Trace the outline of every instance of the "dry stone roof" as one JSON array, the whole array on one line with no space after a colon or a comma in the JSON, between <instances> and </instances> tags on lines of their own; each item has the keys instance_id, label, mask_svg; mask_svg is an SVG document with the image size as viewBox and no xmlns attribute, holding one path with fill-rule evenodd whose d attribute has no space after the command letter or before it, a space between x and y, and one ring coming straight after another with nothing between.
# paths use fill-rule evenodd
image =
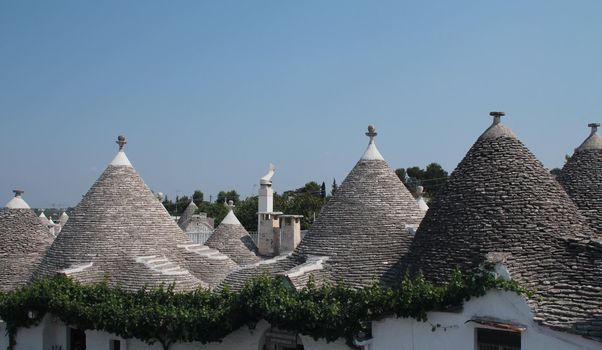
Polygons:
<instances>
[{"instance_id":1,"label":"dry stone roof","mask_svg":"<svg viewBox=\"0 0 602 350\"><path fill-rule=\"evenodd\" d=\"M20 192L7 205L8 207L0 208L0 289L6 291L15 289L22 286L31 280L34 271L48 248L52 244L53 237L45 226L40 223L39 219L21 197Z\"/></svg>"},{"instance_id":2,"label":"dry stone roof","mask_svg":"<svg viewBox=\"0 0 602 350\"><path fill-rule=\"evenodd\" d=\"M238 270L226 279L226 283L234 286L258 273L288 274L290 270L313 259L323 259L319 269L309 269L307 273L326 275L331 282L341 282L351 286L362 286L376 281L385 284L394 283L399 267L398 263L408 250L412 240L407 228L409 226L418 226L423 215L413 197L386 162L374 144L375 130L371 125L367 134L371 138L367 150L340 186L334 195L323 208L319 216L294 252L283 262ZM299 275L295 274L295 278L300 279Z\"/></svg>"},{"instance_id":3,"label":"dry stone roof","mask_svg":"<svg viewBox=\"0 0 602 350\"><path fill-rule=\"evenodd\" d=\"M229 257L239 265L246 265L255 263L261 260L257 255L257 248L251 237L236 217L231 206L228 214L205 243L207 246L217 250Z\"/></svg>"},{"instance_id":4,"label":"dry stone roof","mask_svg":"<svg viewBox=\"0 0 602 350\"><path fill-rule=\"evenodd\" d=\"M455 266L466 272L474 271L484 261L503 264L512 278L528 288L535 289L542 299L529 300L537 321L552 327L593 337L602 327L598 326L602 312L602 265L598 243L589 241L594 234L566 193L528 149L519 141L511 130L499 123L499 113L495 118L494 123L475 143L451 175L444 189L435 199L420 226L405 262L412 272L422 271L427 279L440 283L448 278Z\"/></svg>"},{"instance_id":5,"label":"dry stone roof","mask_svg":"<svg viewBox=\"0 0 602 350\"><path fill-rule=\"evenodd\" d=\"M593 128L589 137L577 148L572 156L568 160L557 179L585 217L591 227L597 231L598 235L602 235L602 139L596 131L599 124L594 123L589 126Z\"/></svg>"},{"instance_id":6,"label":"dry stone roof","mask_svg":"<svg viewBox=\"0 0 602 350\"><path fill-rule=\"evenodd\" d=\"M191 201L184 211L180 217L178 221L178 226L180 226L180 228L185 229L186 226L198 209L198 207L191 199Z\"/></svg>"},{"instance_id":7,"label":"dry stone roof","mask_svg":"<svg viewBox=\"0 0 602 350\"><path fill-rule=\"evenodd\" d=\"M190 290L200 286L213 287L230 271L237 266L234 262L222 254L205 246L195 244L186 237L132 166L123 151L124 138L119 137L120 151L74 210L68 221L46 254L39 269L40 275L66 274L82 282L97 282L107 278L110 283L131 290L138 289L146 285L154 287L164 284L176 283L176 290Z\"/></svg>"}]
</instances>

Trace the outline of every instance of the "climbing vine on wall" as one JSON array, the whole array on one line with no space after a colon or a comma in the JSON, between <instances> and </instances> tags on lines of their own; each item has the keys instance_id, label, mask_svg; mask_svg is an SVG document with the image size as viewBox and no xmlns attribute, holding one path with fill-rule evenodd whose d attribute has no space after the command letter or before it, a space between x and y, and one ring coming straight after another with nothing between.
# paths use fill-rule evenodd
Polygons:
<instances>
[{"instance_id":1,"label":"climbing vine on wall","mask_svg":"<svg viewBox=\"0 0 602 350\"><path fill-rule=\"evenodd\" d=\"M197 342L205 343L223 340L226 335L243 326L254 327L262 318L278 328L332 341L342 337L351 342L358 334L368 332L369 322L390 316L409 317L426 322L428 311L458 305L472 297L483 296L488 290L496 288L529 295L533 295L513 281L499 279L487 268L468 277L456 271L447 283L435 286L420 276L413 278L406 274L398 288L392 289L374 285L359 289L329 284L318 286L311 281L304 289L297 291L289 286L284 280L262 275L250 281L238 292L201 289L188 292L175 292L173 286L129 292L106 284L82 285L66 277L59 276L38 281L12 292L0 293L0 318L5 321L10 341L9 350L14 349L17 329L37 325L48 312L66 324L86 330L97 330L109 332L125 338L137 338L150 344L158 342L167 350L174 342Z\"/></svg>"}]
</instances>

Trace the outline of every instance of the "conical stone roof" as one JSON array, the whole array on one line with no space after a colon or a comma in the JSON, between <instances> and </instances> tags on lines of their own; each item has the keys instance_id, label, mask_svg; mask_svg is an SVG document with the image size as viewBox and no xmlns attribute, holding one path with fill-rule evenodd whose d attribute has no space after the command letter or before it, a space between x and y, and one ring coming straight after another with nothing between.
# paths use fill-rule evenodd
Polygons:
<instances>
[{"instance_id":1,"label":"conical stone roof","mask_svg":"<svg viewBox=\"0 0 602 350\"><path fill-rule=\"evenodd\" d=\"M0 289L6 291L12 290L22 286L31 280L33 273L40 262L44 254L52 242L53 238L47 227L41 224L38 217L21 197L22 191L15 191L16 195L4 208L0 208Z\"/></svg>"},{"instance_id":2,"label":"conical stone roof","mask_svg":"<svg viewBox=\"0 0 602 350\"><path fill-rule=\"evenodd\" d=\"M146 285L156 287L162 284L175 283L178 290L189 290L201 286L211 286L219 282L236 264L225 256L216 251L192 242L182 232L131 165L122 149L126 138L119 137L120 151L77 206L46 255L40 267L40 275L63 273L83 282L98 282L108 277L109 283L131 290L138 289Z\"/></svg>"},{"instance_id":3,"label":"conical stone roof","mask_svg":"<svg viewBox=\"0 0 602 350\"><path fill-rule=\"evenodd\" d=\"M348 175L334 195L324 207L295 252L305 260L310 256L324 256L329 258L325 265L337 281L353 286L361 286L375 281L387 284L397 263L407 252L412 239L407 226L418 226L423 215L413 197L378 151L374 142L375 132L371 126L367 135L370 139L369 145L365 153Z\"/></svg>"},{"instance_id":4,"label":"conical stone roof","mask_svg":"<svg viewBox=\"0 0 602 350\"><path fill-rule=\"evenodd\" d=\"M228 256L239 265L246 265L258 262L260 259L257 255L257 248L251 237L234 214L232 200L229 204L230 209L228 213L217 228L205 243L209 247L215 249Z\"/></svg>"},{"instance_id":5,"label":"conical stone roof","mask_svg":"<svg viewBox=\"0 0 602 350\"><path fill-rule=\"evenodd\" d=\"M263 273L291 275L291 280L304 280L305 273L318 275L320 280L345 283L350 286L357 287L376 282L387 285L396 283L400 260L407 252L412 240L407 226L417 227L424 214L420 210L415 200L383 158L374 142L375 130L371 125L367 134L371 139L364 154L340 186L334 195L322 209L319 216L294 252L285 260L262 262L256 266L235 271L226 279L225 283L235 288L241 285L247 279L256 274Z\"/></svg>"},{"instance_id":6,"label":"conical stone roof","mask_svg":"<svg viewBox=\"0 0 602 350\"><path fill-rule=\"evenodd\" d=\"M557 179L585 217L591 227L597 231L598 235L602 235L602 137L598 136L597 129L600 124L594 123L588 125L592 128L591 135L576 149L574 153L568 160Z\"/></svg>"},{"instance_id":7,"label":"conical stone roof","mask_svg":"<svg viewBox=\"0 0 602 350\"><path fill-rule=\"evenodd\" d=\"M492 112L494 123L475 143L451 175L445 187L436 197L419 228L409 253L404 260L407 267L414 272L422 271L427 279L437 282L447 281L454 267L471 274L484 262L503 265L511 277L525 287L535 290L542 299L529 300L537 321L556 328L583 334L576 325L582 323L592 325L592 321L602 313L602 275L599 245L587 243L593 232L566 193L537 159L509 129L500 123L501 113Z\"/></svg>"},{"instance_id":8,"label":"conical stone roof","mask_svg":"<svg viewBox=\"0 0 602 350\"><path fill-rule=\"evenodd\" d=\"M192 199L191 201L184 211L180 217L178 221L178 226L183 229L185 229L188 223L198 209L198 207Z\"/></svg>"}]
</instances>

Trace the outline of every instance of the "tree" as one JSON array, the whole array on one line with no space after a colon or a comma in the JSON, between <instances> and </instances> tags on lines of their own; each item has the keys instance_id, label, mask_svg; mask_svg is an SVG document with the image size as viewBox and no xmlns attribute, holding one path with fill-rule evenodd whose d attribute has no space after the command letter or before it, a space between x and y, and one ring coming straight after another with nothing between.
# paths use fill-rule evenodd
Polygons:
<instances>
[{"instance_id":1,"label":"tree","mask_svg":"<svg viewBox=\"0 0 602 350\"><path fill-rule=\"evenodd\" d=\"M320 193L321 198L324 199L326 198L326 189L325 182L322 182Z\"/></svg>"},{"instance_id":2,"label":"tree","mask_svg":"<svg viewBox=\"0 0 602 350\"><path fill-rule=\"evenodd\" d=\"M258 219L257 213L258 211L258 196L252 196L245 199L239 202L236 206L234 210L235 214L243 226L248 231L257 231Z\"/></svg>"},{"instance_id":3,"label":"tree","mask_svg":"<svg viewBox=\"0 0 602 350\"><path fill-rule=\"evenodd\" d=\"M402 183L406 184L407 180L406 171L404 168L399 168L395 170L395 173L401 181Z\"/></svg>"},{"instance_id":4,"label":"tree","mask_svg":"<svg viewBox=\"0 0 602 350\"><path fill-rule=\"evenodd\" d=\"M234 190L229 190L231 191L220 191L217 196L216 203L218 203L222 204L226 202L226 200L232 200L236 206L240 200L240 197L238 193Z\"/></svg>"},{"instance_id":5,"label":"tree","mask_svg":"<svg viewBox=\"0 0 602 350\"><path fill-rule=\"evenodd\" d=\"M338 186L335 178L333 178L333 182L331 188L331 196L334 196L337 190L338 190Z\"/></svg>"},{"instance_id":6,"label":"tree","mask_svg":"<svg viewBox=\"0 0 602 350\"><path fill-rule=\"evenodd\" d=\"M195 190L192 197L193 198L193 202L199 207L204 200L204 193L199 190Z\"/></svg>"},{"instance_id":7,"label":"tree","mask_svg":"<svg viewBox=\"0 0 602 350\"><path fill-rule=\"evenodd\" d=\"M301 229L308 229L319 214L321 209L324 204L324 198L322 198L322 187L316 182L312 181L307 183L302 187L295 190L287 191L281 195L275 194L274 197L274 203L276 211L281 211L287 214L303 215L301 222Z\"/></svg>"},{"instance_id":8,"label":"tree","mask_svg":"<svg viewBox=\"0 0 602 350\"><path fill-rule=\"evenodd\" d=\"M423 186L426 199L430 201L438 194L445 184L447 182L448 174L438 163L429 163L425 169L415 166L404 169L403 167L395 170L396 174L414 196L416 196L418 186Z\"/></svg>"}]
</instances>

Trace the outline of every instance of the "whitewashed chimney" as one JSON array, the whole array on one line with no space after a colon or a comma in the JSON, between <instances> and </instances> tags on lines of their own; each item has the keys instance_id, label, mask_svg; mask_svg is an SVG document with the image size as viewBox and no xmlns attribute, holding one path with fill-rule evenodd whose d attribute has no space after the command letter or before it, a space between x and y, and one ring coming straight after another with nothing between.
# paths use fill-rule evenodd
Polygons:
<instances>
[{"instance_id":1,"label":"whitewashed chimney","mask_svg":"<svg viewBox=\"0 0 602 350\"><path fill-rule=\"evenodd\" d=\"M258 242L257 246L259 255L266 256L274 256L279 254L280 246L280 229L278 216L283 213L277 212L273 212L273 199L272 178L275 172L274 164L270 164L267 174L260 178L260 183L258 205Z\"/></svg>"},{"instance_id":2,"label":"whitewashed chimney","mask_svg":"<svg viewBox=\"0 0 602 350\"><path fill-rule=\"evenodd\" d=\"M301 215L279 215L280 227L280 254L285 253L292 252L300 242L301 238L300 221L303 216Z\"/></svg>"}]
</instances>

